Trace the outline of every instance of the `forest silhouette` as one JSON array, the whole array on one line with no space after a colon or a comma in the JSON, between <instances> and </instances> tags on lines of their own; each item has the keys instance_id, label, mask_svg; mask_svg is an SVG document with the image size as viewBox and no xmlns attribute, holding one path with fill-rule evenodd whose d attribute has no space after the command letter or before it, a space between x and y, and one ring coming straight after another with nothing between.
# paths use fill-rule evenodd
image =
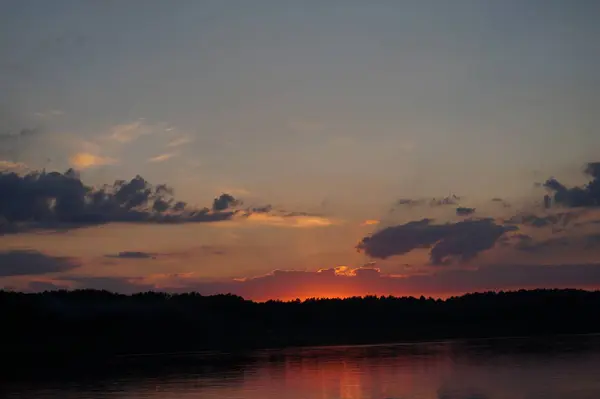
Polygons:
<instances>
[{"instance_id":1,"label":"forest silhouette","mask_svg":"<svg viewBox=\"0 0 600 399\"><path fill-rule=\"evenodd\" d=\"M404 297L356 297L344 299L312 299L285 302L281 301L255 302L232 295L203 296L197 293L175 294L152 292L127 295L95 290L77 290L28 293L0 291L0 305L3 335L0 352L4 357L69 359L75 357L93 358L117 355L216 350L232 351L246 349L314 345L336 345L420 341L446 339L545 335L600 332L600 291L568 290L529 290L477 293L443 299Z\"/></svg>"}]
</instances>

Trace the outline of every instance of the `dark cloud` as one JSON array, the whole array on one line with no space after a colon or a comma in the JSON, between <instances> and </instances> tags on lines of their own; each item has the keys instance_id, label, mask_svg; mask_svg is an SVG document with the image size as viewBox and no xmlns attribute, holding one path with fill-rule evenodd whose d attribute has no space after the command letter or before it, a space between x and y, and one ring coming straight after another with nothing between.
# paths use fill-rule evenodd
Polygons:
<instances>
[{"instance_id":1,"label":"dark cloud","mask_svg":"<svg viewBox=\"0 0 600 399\"><path fill-rule=\"evenodd\" d=\"M511 207L510 203L503 199L498 197L495 197L494 199L493 197L491 201L502 205L502 206L506 208L510 208Z\"/></svg>"},{"instance_id":2,"label":"dark cloud","mask_svg":"<svg viewBox=\"0 0 600 399\"><path fill-rule=\"evenodd\" d=\"M533 252L537 252L545 250L552 248L563 247L568 247L572 244L568 237L557 237L549 239L536 242L534 239L528 236L524 237L528 237L521 240L517 243L516 248L523 251Z\"/></svg>"},{"instance_id":3,"label":"dark cloud","mask_svg":"<svg viewBox=\"0 0 600 399\"><path fill-rule=\"evenodd\" d=\"M415 199L401 198L403 199L399 199L396 203L397 206L404 206L402 205L411 206L420 205L424 203L424 200L420 199Z\"/></svg>"},{"instance_id":4,"label":"dark cloud","mask_svg":"<svg viewBox=\"0 0 600 399\"><path fill-rule=\"evenodd\" d=\"M233 210L223 211L240 201L225 193L216 200L213 212L207 208L191 209L184 203L173 198L173 190L164 184L153 186L139 175L129 181L119 180L100 188L87 187L81 180L77 172L71 169L64 173L54 172L34 172L24 175L14 173L0 172L0 233L5 233L18 231L17 225L29 224L35 227L43 227L55 225L89 225L113 222L178 223L191 222L211 222L229 219L237 212Z\"/></svg>"},{"instance_id":5,"label":"dark cloud","mask_svg":"<svg viewBox=\"0 0 600 399\"><path fill-rule=\"evenodd\" d=\"M10 131L3 133L0 134L0 140L9 140L21 138L25 138L37 135L40 131L38 128L23 128L23 129L16 131Z\"/></svg>"},{"instance_id":6,"label":"dark cloud","mask_svg":"<svg viewBox=\"0 0 600 399\"><path fill-rule=\"evenodd\" d=\"M460 197L453 194L446 197L441 198L437 199L435 198L430 201L430 206L434 206L457 205L461 198Z\"/></svg>"},{"instance_id":7,"label":"dark cloud","mask_svg":"<svg viewBox=\"0 0 600 399\"><path fill-rule=\"evenodd\" d=\"M559 212L561 213L546 214L542 216L530 213L522 213L514 216L504 221L505 223L514 225L519 224L538 228L542 228L551 226L566 227L570 225L576 219L583 215L583 212Z\"/></svg>"},{"instance_id":8,"label":"dark cloud","mask_svg":"<svg viewBox=\"0 0 600 399\"><path fill-rule=\"evenodd\" d=\"M243 216L249 216L252 214L265 214L265 213L280 217L287 217L291 218L296 217L324 217L323 213L319 213L300 211L290 211L280 208L276 209L270 204L265 205L250 207L246 208L243 212Z\"/></svg>"},{"instance_id":9,"label":"dark cloud","mask_svg":"<svg viewBox=\"0 0 600 399\"><path fill-rule=\"evenodd\" d=\"M105 257L112 258L135 259L154 259L156 258L156 254L144 252L134 251L123 251L125 252L120 252L117 254L113 254L105 255Z\"/></svg>"},{"instance_id":10,"label":"dark cloud","mask_svg":"<svg viewBox=\"0 0 600 399\"><path fill-rule=\"evenodd\" d=\"M12 161L16 164L19 164L19 162L23 148L22 146L30 144L31 140L35 139L41 131L39 128L21 128L23 129L8 130L0 133L0 155L10 161Z\"/></svg>"},{"instance_id":11,"label":"dark cloud","mask_svg":"<svg viewBox=\"0 0 600 399\"><path fill-rule=\"evenodd\" d=\"M317 213L300 211L281 211L281 216L286 217L322 217L325 216L321 213Z\"/></svg>"},{"instance_id":12,"label":"dark cloud","mask_svg":"<svg viewBox=\"0 0 600 399\"><path fill-rule=\"evenodd\" d=\"M580 187L575 187L569 188L554 178L549 179L542 185L553 194L551 201L554 204L567 207L596 207L600 206L600 162L592 162L587 164L583 172L592 179L588 183Z\"/></svg>"},{"instance_id":13,"label":"dark cloud","mask_svg":"<svg viewBox=\"0 0 600 399\"><path fill-rule=\"evenodd\" d=\"M519 233L508 236L504 236L499 239L500 246L508 247L513 246L517 248L525 247L532 244L534 242L534 238L526 234Z\"/></svg>"},{"instance_id":14,"label":"dark cloud","mask_svg":"<svg viewBox=\"0 0 600 399\"><path fill-rule=\"evenodd\" d=\"M424 205L434 207L452 205L457 205L461 198L461 197L454 195L450 195L445 197L439 198L424 199L422 198L418 199L404 198L397 200L393 207L393 208L405 206L411 207Z\"/></svg>"},{"instance_id":15,"label":"dark cloud","mask_svg":"<svg viewBox=\"0 0 600 399\"><path fill-rule=\"evenodd\" d=\"M426 206L435 207L451 205L458 205L461 198L458 196L453 194L446 197L438 198L401 198L394 203L390 212L394 212L395 208L406 207Z\"/></svg>"},{"instance_id":16,"label":"dark cloud","mask_svg":"<svg viewBox=\"0 0 600 399\"><path fill-rule=\"evenodd\" d=\"M225 193L214 199L212 209L215 211L223 211L230 208L241 204L241 201L239 201L231 195Z\"/></svg>"},{"instance_id":17,"label":"dark cloud","mask_svg":"<svg viewBox=\"0 0 600 399\"><path fill-rule=\"evenodd\" d=\"M272 211L273 209L272 205L268 204L267 205L251 208L251 212L256 213L268 213Z\"/></svg>"},{"instance_id":18,"label":"dark cloud","mask_svg":"<svg viewBox=\"0 0 600 399\"><path fill-rule=\"evenodd\" d=\"M9 251L0 252L0 277L27 275L37 275L60 272L71 271L81 265L73 259L68 257L57 257L46 255L36 251L28 250L13 250Z\"/></svg>"},{"instance_id":19,"label":"dark cloud","mask_svg":"<svg viewBox=\"0 0 600 399\"><path fill-rule=\"evenodd\" d=\"M187 205L185 202L181 201L176 201L174 205L173 206L173 211L178 212L184 211L187 206Z\"/></svg>"},{"instance_id":20,"label":"dark cloud","mask_svg":"<svg viewBox=\"0 0 600 399\"><path fill-rule=\"evenodd\" d=\"M362 239L356 248L374 258L384 259L396 255L405 254L416 249L430 249L430 259L433 264L446 264L455 259L465 263L478 255L482 251L492 248L501 236L508 231L517 230L515 226L498 225L492 219L467 220L456 223L438 224L432 224L431 218L396 226L388 227Z\"/></svg>"},{"instance_id":21,"label":"dark cloud","mask_svg":"<svg viewBox=\"0 0 600 399\"><path fill-rule=\"evenodd\" d=\"M468 216L473 214L474 212L475 214L475 208L462 207L458 207L457 209L456 207L456 215L459 216Z\"/></svg>"},{"instance_id":22,"label":"dark cloud","mask_svg":"<svg viewBox=\"0 0 600 399\"><path fill-rule=\"evenodd\" d=\"M389 211L391 213L393 213L400 208L404 208L423 207L437 207L451 205L458 205L458 200L461 198L455 195L450 195L450 196L439 198L402 198L398 200L394 203Z\"/></svg>"}]
</instances>

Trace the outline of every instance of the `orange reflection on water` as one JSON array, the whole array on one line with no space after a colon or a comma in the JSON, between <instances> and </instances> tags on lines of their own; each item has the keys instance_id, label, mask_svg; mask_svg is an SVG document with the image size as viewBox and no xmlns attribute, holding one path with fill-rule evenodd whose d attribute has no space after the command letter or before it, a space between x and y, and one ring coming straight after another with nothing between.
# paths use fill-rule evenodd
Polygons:
<instances>
[{"instance_id":1,"label":"orange reflection on water","mask_svg":"<svg viewBox=\"0 0 600 399\"><path fill-rule=\"evenodd\" d=\"M450 398L454 399L557 398L584 399L600 397L600 380L596 377L600 362L600 336L578 337L565 338L562 343L554 339L547 340L542 346L552 348L549 353L539 352L539 339L484 340L405 345L304 348L262 351L239 357L214 354L212 359L189 357L179 369L172 364L158 373L153 368L136 376L128 365L126 373L122 368L115 375L98 376L98 381L91 385L75 382L64 384L33 384L29 382L3 385L11 397L42 397L50 399L78 398L93 399L282 399L431 399ZM145 359L145 363L164 362L163 357Z\"/></svg>"}]
</instances>

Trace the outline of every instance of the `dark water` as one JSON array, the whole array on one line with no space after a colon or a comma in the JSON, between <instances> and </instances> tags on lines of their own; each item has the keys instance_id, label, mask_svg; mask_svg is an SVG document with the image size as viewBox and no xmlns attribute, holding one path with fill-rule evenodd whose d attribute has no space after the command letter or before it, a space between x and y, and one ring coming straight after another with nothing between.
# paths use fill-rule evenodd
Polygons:
<instances>
[{"instance_id":1,"label":"dark water","mask_svg":"<svg viewBox=\"0 0 600 399\"><path fill-rule=\"evenodd\" d=\"M5 379L0 389L0 396L8 398L121 398L126 399L159 398L336 399L383 399L387 398L418 399L600 399L600 336L572 336L556 338L459 341L421 344L310 348L263 351L238 355L217 355L155 356L128 358L110 365L97 365L93 369L84 365L63 369L51 369Z\"/></svg>"}]
</instances>

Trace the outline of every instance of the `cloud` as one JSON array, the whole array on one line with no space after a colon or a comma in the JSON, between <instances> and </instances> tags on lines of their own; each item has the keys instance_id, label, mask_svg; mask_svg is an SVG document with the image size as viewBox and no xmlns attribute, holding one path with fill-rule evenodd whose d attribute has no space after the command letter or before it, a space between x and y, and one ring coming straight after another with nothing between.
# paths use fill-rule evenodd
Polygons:
<instances>
[{"instance_id":1,"label":"cloud","mask_svg":"<svg viewBox=\"0 0 600 399\"><path fill-rule=\"evenodd\" d=\"M142 136L150 133L151 129L147 126L143 124L143 119L133 122L124 124L116 125L111 128L109 132L108 139L121 143L128 143L133 141Z\"/></svg>"},{"instance_id":2,"label":"cloud","mask_svg":"<svg viewBox=\"0 0 600 399\"><path fill-rule=\"evenodd\" d=\"M524 251L539 252L550 248L563 247L569 247L571 243L568 237L557 237L537 242L531 237L526 235L520 235L519 238L519 242L516 246L517 249Z\"/></svg>"},{"instance_id":3,"label":"cloud","mask_svg":"<svg viewBox=\"0 0 600 399\"><path fill-rule=\"evenodd\" d=\"M424 203L424 200L420 199L416 199L400 198L396 203L396 205L400 206L404 205L409 206L413 206L420 205Z\"/></svg>"},{"instance_id":4,"label":"cloud","mask_svg":"<svg viewBox=\"0 0 600 399\"><path fill-rule=\"evenodd\" d=\"M547 195L544 200L531 205L527 205L513 216L497 222L483 217L484 206L477 210L481 217L476 220L452 221L444 224L440 222L435 223L430 219L417 220L403 225L390 227L376 232L370 237L365 237L359 244L357 248L369 256L379 259L383 259L396 255L403 255L415 250L428 250L431 264L445 264L457 259L461 263L466 263L482 252L492 248L498 243L504 248L513 247L521 252L521 256L545 258L556 255L566 260L569 253L587 260L591 255L584 253L594 246L594 236L600 234L598 227L594 222L591 208L600 208L600 162L592 162L585 165L584 172L591 180L582 186L569 186L553 178L548 179L543 185L552 195ZM418 206L433 207L458 204L462 199L454 194L438 199L404 198L397 201L395 207L403 206L412 207ZM476 211L475 207L456 206L455 211L457 217L471 217ZM499 197L494 197L490 201L506 208L512 207L507 201ZM521 231L520 235L508 235L504 233ZM503 252L500 256L510 256Z\"/></svg>"},{"instance_id":5,"label":"cloud","mask_svg":"<svg viewBox=\"0 0 600 399\"><path fill-rule=\"evenodd\" d=\"M434 206L457 205L461 198L462 197L460 197L453 194L446 197L440 198L435 198L433 199L428 203L432 206Z\"/></svg>"},{"instance_id":6,"label":"cloud","mask_svg":"<svg viewBox=\"0 0 600 399\"><path fill-rule=\"evenodd\" d=\"M193 139L188 137L178 137L168 142L167 147L172 148L177 147L193 142Z\"/></svg>"},{"instance_id":7,"label":"cloud","mask_svg":"<svg viewBox=\"0 0 600 399\"><path fill-rule=\"evenodd\" d=\"M540 229L548 227L553 227L557 231L557 229L563 229L573 224L573 222L585 215L583 211L569 211L567 212L545 213L542 215L537 215L529 212L519 213L504 221L505 223L509 224L527 226Z\"/></svg>"},{"instance_id":8,"label":"cloud","mask_svg":"<svg viewBox=\"0 0 600 399\"><path fill-rule=\"evenodd\" d=\"M511 206L511 204L502 198L496 197L491 199L492 202L499 204L505 208L510 208Z\"/></svg>"},{"instance_id":9,"label":"cloud","mask_svg":"<svg viewBox=\"0 0 600 399\"><path fill-rule=\"evenodd\" d=\"M148 162L154 163L163 162L168 160L177 155L178 154L172 153L165 153L148 159Z\"/></svg>"},{"instance_id":10,"label":"cloud","mask_svg":"<svg viewBox=\"0 0 600 399\"><path fill-rule=\"evenodd\" d=\"M36 227L70 225L88 225L115 222L171 223L202 222L212 222L230 219L237 211L211 211L207 208L190 208L183 202L175 200L173 190L164 184L153 186L139 175L129 181L119 180L110 185L97 188L86 186L81 180L77 172L71 169L64 173L54 172L34 172L24 175L0 172L0 192L4 194L0 196L0 221L3 220L4 233L16 230L11 228L20 223L32 225Z\"/></svg>"},{"instance_id":11,"label":"cloud","mask_svg":"<svg viewBox=\"0 0 600 399\"><path fill-rule=\"evenodd\" d=\"M576 187L568 188L553 177L549 179L542 185L553 194L552 202L557 205L571 208L576 207L596 207L600 206L600 162L589 162L584 169L584 173L592 179L588 183L580 187Z\"/></svg>"},{"instance_id":12,"label":"cloud","mask_svg":"<svg viewBox=\"0 0 600 399\"><path fill-rule=\"evenodd\" d=\"M305 213L292 213L274 210L271 206L265 206L241 209L242 201L227 193L222 194L214 199L211 209L190 207L185 202L176 200L173 189L164 184L152 185L139 175L129 181L117 180L111 185L92 187L85 185L76 171L70 168L66 173L52 172L32 172L22 175L0 171L0 202L0 234L12 233L26 230L30 228L71 228L115 222L144 223L160 223L166 224L230 221L265 224L276 226L307 227L332 225L332 221L326 218Z\"/></svg>"},{"instance_id":13,"label":"cloud","mask_svg":"<svg viewBox=\"0 0 600 399\"><path fill-rule=\"evenodd\" d=\"M64 111L53 109L55 110L50 110L42 112L35 112L34 115L35 117L44 119L56 117L64 115Z\"/></svg>"},{"instance_id":14,"label":"cloud","mask_svg":"<svg viewBox=\"0 0 600 399\"><path fill-rule=\"evenodd\" d=\"M13 162L4 160L0 160L0 171L24 171L28 170L28 166L26 164L19 162Z\"/></svg>"},{"instance_id":15,"label":"cloud","mask_svg":"<svg viewBox=\"0 0 600 399\"><path fill-rule=\"evenodd\" d=\"M380 223L380 221L375 219L367 219L361 223L361 226L367 226L376 225Z\"/></svg>"},{"instance_id":16,"label":"cloud","mask_svg":"<svg viewBox=\"0 0 600 399\"><path fill-rule=\"evenodd\" d=\"M231 293L255 300L308 298L313 297L343 297L373 295L393 295L397 296L416 295L445 296L477 291L504 290L523 288L600 288L600 263L585 264L539 265L491 265L468 270L443 269L431 274L407 275L396 276L382 273L377 268L354 268L340 267L315 271L276 270L265 275L253 277L213 281L201 278L192 273L157 274L142 277L114 278L102 277L65 277L64 284L76 284L78 288L95 288L127 293L155 290L170 292L187 292L194 291L205 295Z\"/></svg>"},{"instance_id":17,"label":"cloud","mask_svg":"<svg viewBox=\"0 0 600 399\"><path fill-rule=\"evenodd\" d=\"M46 255L36 251L30 250L13 250L0 252L0 277L28 275L37 275L69 271L75 269L81 265L73 259L68 257L57 257Z\"/></svg>"},{"instance_id":18,"label":"cloud","mask_svg":"<svg viewBox=\"0 0 600 399\"><path fill-rule=\"evenodd\" d=\"M497 225L492 219L468 220L455 223L435 224L429 218L400 225L388 227L362 239L357 246L357 249L374 258L385 259L392 256L405 254L417 249L430 249L430 259L433 264L445 264L457 260L462 263L467 262L476 257L481 252L492 248L498 240L505 232L518 229L514 226Z\"/></svg>"},{"instance_id":19,"label":"cloud","mask_svg":"<svg viewBox=\"0 0 600 399\"><path fill-rule=\"evenodd\" d=\"M222 211L240 204L238 200L230 194L225 193L214 199L212 207L213 211Z\"/></svg>"},{"instance_id":20,"label":"cloud","mask_svg":"<svg viewBox=\"0 0 600 399\"><path fill-rule=\"evenodd\" d=\"M113 158L98 156L90 153L82 152L74 155L69 158L70 165L75 168L80 169L85 169L99 166L110 165L116 164L118 162Z\"/></svg>"},{"instance_id":21,"label":"cloud","mask_svg":"<svg viewBox=\"0 0 600 399\"><path fill-rule=\"evenodd\" d=\"M428 199L424 198L418 198L414 199L410 198L402 198L396 201L393 208L404 206L412 207L419 206L426 206L435 207L451 205L457 205L461 198L458 196L453 194L448 196L439 198L432 198Z\"/></svg>"},{"instance_id":22,"label":"cloud","mask_svg":"<svg viewBox=\"0 0 600 399\"><path fill-rule=\"evenodd\" d=\"M40 130L36 128L24 128L20 130L15 132L13 131L8 131L10 132L0 134L0 140L6 140L24 138L31 137L36 135L40 133Z\"/></svg>"},{"instance_id":23,"label":"cloud","mask_svg":"<svg viewBox=\"0 0 600 399\"><path fill-rule=\"evenodd\" d=\"M339 223L336 221L325 217L290 213L285 214L269 213L253 212L242 216L241 217L247 222L253 224L259 224L278 227L304 228L323 227L330 226Z\"/></svg>"},{"instance_id":24,"label":"cloud","mask_svg":"<svg viewBox=\"0 0 600 399\"><path fill-rule=\"evenodd\" d=\"M563 231L555 232L551 235L543 235L537 238L527 234L516 234L506 238L505 245L512 246L518 250L530 253L549 254L553 257L562 252L570 254L570 258L580 257L585 256L587 252L592 257L597 254L598 245L600 242L600 233L593 230L568 232Z\"/></svg>"},{"instance_id":25,"label":"cloud","mask_svg":"<svg viewBox=\"0 0 600 399\"><path fill-rule=\"evenodd\" d=\"M113 254L105 255L105 257L110 258L133 259L154 259L156 258L156 254L152 253L136 251L123 251L125 252L120 252L117 254Z\"/></svg>"},{"instance_id":26,"label":"cloud","mask_svg":"<svg viewBox=\"0 0 600 399\"><path fill-rule=\"evenodd\" d=\"M251 195L250 191L246 189L237 187L226 187L224 188L220 188L218 191L225 193L228 193L235 196L246 196Z\"/></svg>"},{"instance_id":27,"label":"cloud","mask_svg":"<svg viewBox=\"0 0 600 399\"><path fill-rule=\"evenodd\" d=\"M469 216L475 213L475 208L462 207L458 207L457 209L456 207L456 215L459 216Z\"/></svg>"},{"instance_id":28,"label":"cloud","mask_svg":"<svg viewBox=\"0 0 600 399\"><path fill-rule=\"evenodd\" d=\"M228 223L221 225L224 227L235 227L259 225L287 228L302 228L325 227L333 225L340 224L341 220L332 219L322 215L305 212L292 212L281 209L276 209L270 204L258 206L250 206L243 209L238 207L244 203L228 194L224 194L214 199L213 209L231 210L235 214Z\"/></svg>"}]
</instances>

